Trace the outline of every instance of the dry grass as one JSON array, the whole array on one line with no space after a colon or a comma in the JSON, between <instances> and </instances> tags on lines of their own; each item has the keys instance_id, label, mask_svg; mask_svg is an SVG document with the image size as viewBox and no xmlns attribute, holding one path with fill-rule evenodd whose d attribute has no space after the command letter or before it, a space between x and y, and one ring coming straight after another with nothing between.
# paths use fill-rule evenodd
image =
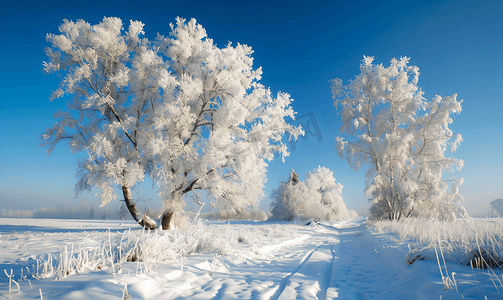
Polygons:
<instances>
[{"instance_id":1,"label":"dry grass","mask_svg":"<svg viewBox=\"0 0 503 300\"><path fill-rule=\"evenodd\" d=\"M499 218L483 219L457 219L453 222L434 220L435 219L414 218L410 218L399 221L383 221L369 222L369 226L374 228L375 232L387 232L395 234L399 239L399 244L406 241L414 243L414 247L410 249L407 259L409 264L422 259L435 259L434 252L435 248L442 249L446 260L479 268L496 268L503 269L503 219Z\"/></svg>"}]
</instances>

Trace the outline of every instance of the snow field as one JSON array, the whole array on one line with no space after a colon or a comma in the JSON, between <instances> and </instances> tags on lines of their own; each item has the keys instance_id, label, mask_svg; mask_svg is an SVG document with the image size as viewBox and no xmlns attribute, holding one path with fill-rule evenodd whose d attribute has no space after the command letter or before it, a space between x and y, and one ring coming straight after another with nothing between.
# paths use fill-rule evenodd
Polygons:
<instances>
[{"instance_id":1,"label":"snow field","mask_svg":"<svg viewBox=\"0 0 503 300\"><path fill-rule=\"evenodd\" d=\"M488 270L472 268L447 261L441 268L457 283L455 288L445 290L436 260L421 260L407 266L408 238L401 239L393 234L369 230L362 217L348 221L313 223L309 226L284 222L220 221L196 221L187 229L168 232L138 230L134 223L82 221L7 219L0 219L0 267L8 272L12 269L21 291L12 291L9 297L8 278L4 275L0 281L0 299L40 299L39 288L45 299L120 299L129 294L131 299L367 299L470 299L501 299L501 286L494 284ZM35 273L38 259L40 266L48 262L48 252L52 258L53 271L39 267L39 274ZM87 263L82 260L84 248L89 252ZM138 256L136 260L126 258L134 253ZM494 269L500 279L503 271Z\"/></svg>"}]
</instances>

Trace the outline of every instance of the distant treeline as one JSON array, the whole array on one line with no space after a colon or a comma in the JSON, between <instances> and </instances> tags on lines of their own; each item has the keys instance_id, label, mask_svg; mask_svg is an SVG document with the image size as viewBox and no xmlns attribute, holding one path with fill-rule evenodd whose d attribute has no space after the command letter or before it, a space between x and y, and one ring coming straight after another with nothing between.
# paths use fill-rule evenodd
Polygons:
<instances>
[{"instance_id":1,"label":"distant treeline","mask_svg":"<svg viewBox=\"0 0 503 300\"><path fill-rule=\"evenodd\" d=\"M16 210L0 209L0 218L29 218L52 219L74 219L121 220L133 220L124 202L113 204L109 204L103 207L95 204L91 204L86 202L72 204L66 204L55 207L45 207L33 210ZM149 211L147 206L141 212L147 212L150 217L157 219L159 214L160 209L150 209Z\"/></svg>"}]
</instances>

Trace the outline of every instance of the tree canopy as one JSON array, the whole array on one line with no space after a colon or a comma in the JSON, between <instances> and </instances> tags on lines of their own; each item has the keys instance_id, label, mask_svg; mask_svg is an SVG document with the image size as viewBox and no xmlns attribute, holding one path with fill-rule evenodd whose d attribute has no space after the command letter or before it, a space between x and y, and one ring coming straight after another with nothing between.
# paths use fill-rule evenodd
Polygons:
<instances>
[{"instance_id":1,"label":"tree canopy","mask_svg":"<svg viewBox=\"0 0 503 300\"><path fill-rule=\"evenodd\" d=\"M428 102L418 86L419 67L407 65L410 58L392 59L389 67L373 64L373 57L364 57L360 66L360 74L345 87L340 79L332 80L332 90L335 106L340 108L339 113L342 120L341 133L356 136L355 140L347 141L342 137L336 137L336 147L341 158L345 157L352 168L356 171L365 164L369 165L366 175L366 184L365 193L372 198L373 204L370 211L370 216L379 219L398 219L410 216L429 216L452 219L459 213L464 213L464 208L456 204L462 201L463 197L458 193L458 187L464 179L443 179L442 175L444 170L461 169L464 161L445 156L445 150L455 151L462 139L460 134L455 134L448 128L452 121L451 114L460 113L462 101L457 101L457 95L442 97L438 95Z\"/></svg>"},{"instance_id":2,"label":"tree canopy","mask_svg":"<svg viewBox=\"0 0 503 300\"><path fill-rule=\"evenodd\" d=\"M274 98L269 90L259 83L263 70L253 68L252 48L239 44L218 48L206 34L204 28L193 19L188 22L179 17L172 25L169 37L158 35L154 42L142 37L144 24L138 21L131 21L128 30L124 32L122 20L113 18L104 18L98 25L91 25L82 20L75 22L65 20L59 29L62 34L46 36L52 46L46 49L50 62L44 62L44 71L62 73L65 77L51 99L70 94L66 111L54 115L58 122L41 137L51 152L59 142L68 141L72 152L86 151L89 158L79 163L76 193L94 186L101 190L102 206L116 198L114 187L120 187L129 210L135 219L148 228L156 227L153 221L141 217L134 204L130 189L149 175L159 186L165 214L164 227L168 228L173 214L182 212L184 195L191 195L198 202L198 190L208 190L208 200L220 207L231 207L238 210L256 204L263 193L267 161L273 159L275 153L280 153L283 159L289 154L281 136L287 131L295 139L303 131L287 123L285 119L294 117L290 96L280 92Z\"/></svg>"}]
</instances>

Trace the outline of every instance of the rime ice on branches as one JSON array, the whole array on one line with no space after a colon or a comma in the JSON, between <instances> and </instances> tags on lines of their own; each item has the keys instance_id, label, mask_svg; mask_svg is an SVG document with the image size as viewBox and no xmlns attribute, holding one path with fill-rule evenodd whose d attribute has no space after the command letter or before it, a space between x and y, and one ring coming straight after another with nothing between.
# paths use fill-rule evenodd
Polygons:
<instances>
[{"instance_id":1,"label":"rime ice on branches","mask_svg":"<svg viewBox=\"0 0 503 300\"><path fill-rule=\"evenodd\" d=\"M120 18L104 18L98 25L91 25L81 20L74 22L66 20L60 27L61 34L46 36L52 47L46 49L50 62L44 62L44 71L62 73L64 77L59 88L53 94L52 99L70 94L67 110L56 114L57 123L41 137L51 152L60 141L68 141L72 152L87 151L89 158L79 163L76 193L97 186L101 191L102 206L116 198L114 187L120 187L129 210L137 222L147 228L155 228L155 222L137 210L130 189L149 176L158 184L165 211L162 223L164 228L169 228L173 215L183 211L183 196L190 195L199 203L197 190L208 190L208 199L221 208L241 209L257 203L262 196L265 177L266 160L272 160L275 153L281 153L284 159L288 154L286 146L282 141L282 135L288 131L294 139L303 132L285 122L286 117L295 117L289 94L279 93L274 98L268 89L259 83L263 71L252 68L251 47L239 44L220 49L207 37L205 29L193 19L188 22L180 18L171 27L170 37L158 36L154 42L142 37L144 24L133 20L125 32Z\"/></svg>"},{"instance_id":2,"label":"rime ice on branches","mask_svg":"<svg viewBox=\"0 0 503 300\"><path fill-rule=\"evenodd\" d=\"M418 87L419 68L415 66L408 66L409 58L392 59L389 67L372 64L374 57L364 57L360 69L361 73L347 85L343 86L341 78L332 80L332 92L342 120L341 133L355 136L356 139L348 142L341 137L336 137L336 147L341 158L345 157L352 168L357 170L368 162L369 168L366 173L366 194L372 198L373 204L370 211L370 216L379 219L399 219L411 216L424 216L451 219L465 212L464 208L456 204L464 200L458 192L458 187L464 179L442 179L443 170L461 169L464 161L445 156L445 151L449 148L454 152L462 139L460 134L455 135L448 127L452 121L450 114L461 113L461 101L457 101L457 95L442 97L437 95L430 102L423 98L423 93Z\"/></svg>"}]
</instances>

